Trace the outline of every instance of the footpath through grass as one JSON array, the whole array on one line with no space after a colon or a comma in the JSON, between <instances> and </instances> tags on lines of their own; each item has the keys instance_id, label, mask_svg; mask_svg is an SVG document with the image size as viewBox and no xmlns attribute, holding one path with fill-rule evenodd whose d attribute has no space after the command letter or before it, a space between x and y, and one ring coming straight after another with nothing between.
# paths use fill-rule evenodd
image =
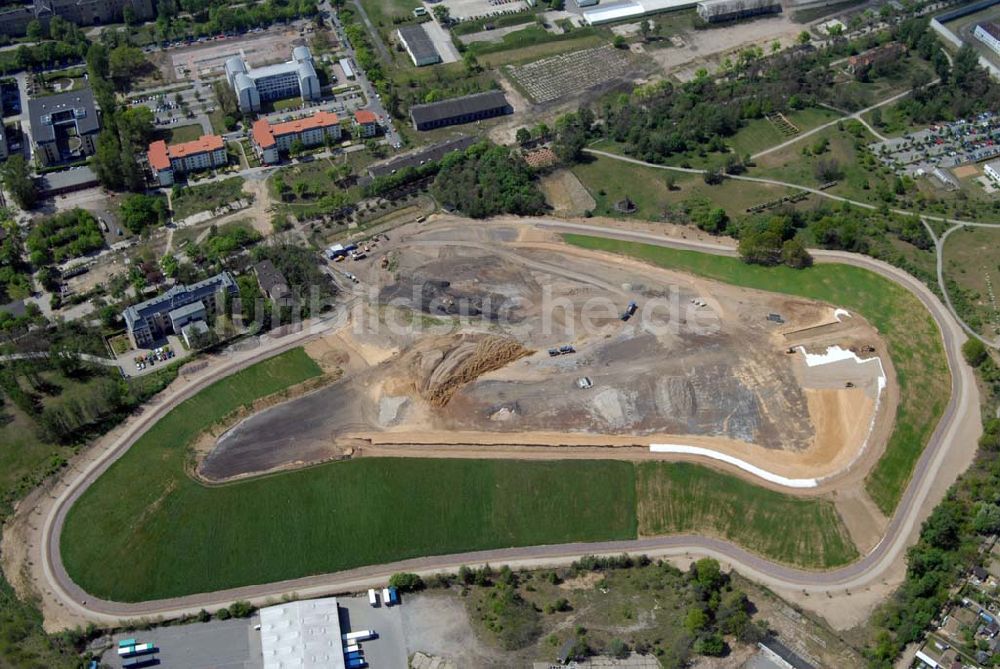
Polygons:
<instances>
[{"instance_id":1,"label":"footpath through grass","mask_svg":"<svg viewBox=\"0 0 1000 669\"><path fill-rule=\"evenodd\" d=\"M748 265L735 258L579 235L565 235L566 242L582 247L625 254L662 266L737 285L820 300L861 314L876 327L888 344L890 357L895 367L900 394L895 427L884 454L865 482L868 492L884 513L891 514L905 489L917 461L938 422L949 399L951 382L940 334L932 317L912 293L895 283L865 269L839 264L819 264L806 270Z\"/></svg>"}]
</instances>

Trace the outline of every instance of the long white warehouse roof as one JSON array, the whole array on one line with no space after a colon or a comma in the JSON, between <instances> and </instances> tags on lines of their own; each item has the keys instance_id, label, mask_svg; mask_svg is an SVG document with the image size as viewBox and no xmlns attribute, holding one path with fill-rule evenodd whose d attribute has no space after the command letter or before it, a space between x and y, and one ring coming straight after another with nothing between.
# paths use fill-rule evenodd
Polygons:
<instances>
[{"instance_id":1,"label":"long white warehouse roof","mask_svg":"<svg viewBox=\"0 0 1000 669\"><path fill-rule=\"evenodd\" d=\"M601 6L583 12L583 18L590 25L594 25L637 17L656 12L680 9L695 6L698 0L627 0L623 2Z\"/></svg>"},{"instance_id":2,"label":"long white warehouse roof","mask_svg":"<svg viewBox=\"0 0 1000 669\"><path fill-rule=\"evenodd\" d=\"M264 669L345 669L345 662L337 602L335 598L298 601L260 609L261 638Z\"/></svg>"}]
</instances>

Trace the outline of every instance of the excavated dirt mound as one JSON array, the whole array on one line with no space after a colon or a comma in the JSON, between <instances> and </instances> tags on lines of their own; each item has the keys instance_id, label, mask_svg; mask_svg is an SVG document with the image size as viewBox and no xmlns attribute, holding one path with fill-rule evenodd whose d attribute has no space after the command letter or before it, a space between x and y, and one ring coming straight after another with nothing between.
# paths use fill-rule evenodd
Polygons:
<instances>
[{"instance_id":1,"label":"excavated dirt mound","mask_svg":"<svg viewBox=\"0 0 1000 669\"><path fill-rule=\"evenodd\" d=\"M483 374L500 369L520 358L533 353L514 339L498 336L456 335L443 341L439 339L434 341L435 346L414 351L408 357L408 366L416 380L418 393L433 407L443 408L461 387L473 381Z\"/></svg>"}]
</instances>

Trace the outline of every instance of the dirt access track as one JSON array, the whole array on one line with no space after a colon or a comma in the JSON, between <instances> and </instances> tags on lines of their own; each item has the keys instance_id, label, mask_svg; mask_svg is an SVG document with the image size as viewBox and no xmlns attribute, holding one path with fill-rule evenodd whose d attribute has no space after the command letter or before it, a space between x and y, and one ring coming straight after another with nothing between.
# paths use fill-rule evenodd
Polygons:
<instances>
[{"instance_id":1,"label":"dirt access track","mask_svg":"<svg viewBox=\"0 0 1000 669\"><path fill-rule=\"evenodd\" d=\"M423 575L456 570L460 565L509 564L514 568L562 566L586 554L611 555L625 551L670 559L681 565L703 556L713 557L803 607L822 615L838 630L858 625L903 580L905 550L915 542L921 523L974 458L980 430L978 389L971 369L962 362L961 346L967 337L951 313L925 285L902 270L871 258L844 252L816 250L812 253L818 263L839 263L865 268L906 288L921 301L940 328L952 378L951 398L916 466L902 498L874 548L852 565L826 572L805 571L769 561L731 543L712 537L690 535L490 550L407 560L298 579L153 602L126 604L95 599L72 582L61 563L59 541L64 521L71 506L135 441L170 410L220 378L295 346L311 345L335 329L333 319L311 320L300 330L280 339L267 338L259 347L198 365L155 399L147 410L133 417L76 458L61 475L23 499L5 528L3 546L4 571L22 594L34 597L44 614L47 629L56 630L92 622L115 624L140 618L174 618L197 613L202 607L211 610L245 598L260 606L289 592L306 598L381 586L396 571L413 571ZM548 218L530 221L540 231L583 234L696 251L716 255L737 255L729 240L694 240L661 225L654 230L638 226L594 225L592 221L567 221ZM376 349L363 342L356 353L377 365Z\"/></svg>"},{"instance_id":2,"label":"dirt access track","mask_svg":"<svg viewBox=\"0 0 1000 669\"><path fill-rule=\"evenodd\" d=\"M878 333L859 315L818 302L731 286L564 244L557 236L526 225L470 225L464 220L401 228L366 261L351 264L368 291L346 326L324 344L349 358L361 343L376 351L333 385L252 415L225 432L197 468L200 476L214 483L349 456L540 458L698 459L770 486L816 495L861 480L882 453L897 403L893 369ZM637 312L625 322L620 317L632 301ZM574 352L552 356L552 350L569 346Z\"/></svg>"}]
</instances>

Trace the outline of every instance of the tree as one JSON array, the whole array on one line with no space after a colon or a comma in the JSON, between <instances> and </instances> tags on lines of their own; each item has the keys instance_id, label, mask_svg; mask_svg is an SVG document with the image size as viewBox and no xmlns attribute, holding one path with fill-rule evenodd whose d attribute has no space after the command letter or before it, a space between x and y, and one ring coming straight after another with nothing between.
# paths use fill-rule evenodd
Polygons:
<instances>
[{"instance_id":1,"label":"tree","mask_svg":"<svg viewBox=\"0 0 1000 669\"><path fill-rule=\"evenodd\" d=\"M653 30L652 22L648 18L640 23L640 33L642 38L644 42L648 42L652 34Z\"/></svg>"},{"instance_id":2,"label":"tree","mask_svg":"<svg viewBox=\"0 0 1000 669\"><path fill-rule=\"evenodd\" d=\"M668 191L673 191L677 189L676 182L676 177L673 173L668 173L665 178L665 184Z\"/></svg>"},{"instance_id":3,"label":"tree","mask_svg":"<svg viewBox=\"0 0 1000 669\"><path fill-rule=\"evenodd\" d=\"M229 612L233 617L242 618L246 618L253 614L256 609L250 602L244 601L236 601L229 608Z\"/></svg>"},{"instance_id":4,"label":"tree","mask_svg":"<svg viewBox=\"0 0 1000 669\"><path fill-rule=\"evenodd\" d=\"M701 608L696 606L689 609L684 619L684 626L687 631L694 635L699 634L707 628L709 621L708 614Z\"/></svg>"},{"instance_id":5,"label":"tree","mask_svg":"<svg viewBox=\"0 0 1000 669\"><path fill-rule=\"evenodd\" d=\"M120 208L120 213L122 222L128 230L135 234L139 234L152 225L165 223L168 216L166 201L163 197L135 194L124 198Z\"/></svg>"},{"instance_id":6,"label":"tree","mask_svg":"<svg viewBox=\"0 0 1000 669\"><path fill-rule=\"evenodd\" d=\"M30 175L30 169L22 154L18 153L10 156L0 169L4 185L18 205L23 209L30 209L34 207L37 201L37 192L33 181Z\"/></svg>"},{"instance_id":7,"label":"tree","mask_svg":"<svg viewBox=\"0 0 1000 669\"><path fill-rule=\"evenodd\" d=\"M391 576L389 580L389 585L396 588L402 592L415 592L424 589L425 585L421 577L417 574L404 572L399 572Z\"/></svg>"},{"instance_id":8,"label":"tree","mask_svg":"<svg viewBox=\"0 0 1000 669\"><path fill-rule=\"evenodd\" d=\"M517 130L515 137L516 142L523 145L531 140L531 133L526 127L522 127Z\"/></svg>"},{"instance_id":9,"label":"tree","mask_svg":"<svg viewBox=\"0 0 1000 669\"><path fill-rule=\"evenodd\" d=\"M781 257L783 264L789 267L799 269L811 266L813 259L802 242L797 236L784 242L781 248Z\"/></svg>"},{"instance_id":10,"label":"tree","mask_svg":"<svg viewBox=\"0 0 1000 669\"><path fill-rule=\"evenodd\" d=\"M988 356L988 352L985 346L979 339L970 337L962 346L962 352L965 359L970 366L974 367L978 367L984 363Z\"/></svg>"},{"instance_id":11,"label":"tree","mask_svg":"<svg viewBox=\"0 0 1000 669\"><path fill-rule=\"evenodd\" d=\"M123 19L127 26L134 26L138 25L139 21L138 16L134 9L130 6L126 5L123 11Z\"/></svg>"},{"instance_id":12,"label":"tree","mask_svg":"<svg viewBox=\"0 0 1000 669\"><path fill-rule=\"evenodd\" d=\"M140 49L123 43L111 50L108 57L109 75L119 87L124 89L130 84L132 79L148 66L148 61Z\"/></svg>"},{"instance_id":13,"label":"tree","mask_svg":"<svg viewBox=\"0 0 1000 669\"><path fill-rule=\"evenodd\" d=\"M725 643L721 635L717 633L713 633L698 639L695 643L693 648L694 652L702 655L718 657L724 655L726 651Z\"/></svg>"},{"instance_id":14,"label":"tree","mask_svg":"<svg viewBox=\"0 0 1000 669\"><path fill-rule=\"evenodd\" d=\"M627 48L628 44L626 38L622 35L616 34L614 38L612 43L615 49L623 49Z\"/></svg>"},{"instance_id":15,"label":"tree","mask_svg":"<svg viewBox=\"0 0 1000 669\"><path fill-rule=\"evenodd\" d=\"M741 235L738 247L740 257L745 262L752 264L775 265L781 260L782 242L780 235L771 230L751 230Z\"/></svg>"},{"instance_id":16,"label":"tree","mask_svg":"<svg viewBox=\"0 0 1000 669\"><path fill-rule=\"evenodd\" d=\"M722 584L724 579L718 561L711 558L701 558L693 564L696 580L701 587L708 591L713 591L718 589Z\"/></svg>"},{"instance_id":17,"label":"tree","mask_svg":"<svg viewBox=\"0 0 1000 669\"><path fill-rule=\"evenodd\" d=\"M607 653L612 657L619 659L626 659L630 654L630 650L627 644L618 637L612 639L608 646Z\"/></svg>"},{"instance_id":18,"label":"tree","mask_svg":"<svg viewBox=\"0 0 1000 669\"><path fill-rule=\"evenodd\" d=\"M33 19L26 25L26 36L33 41L40 41L44 36L44 29L40 21Z\"/></svg>"},{"instance_id":19,"label":"tree","mask_svg":"<svg viewBox=\"0 0 1000 669\"><path fill-rule=\"evenodd\" d=\"M807 44L811 41L811 34L807 31L803 30L797 37L797 42L802 45Z\"/></svg>"}]
</instances>

